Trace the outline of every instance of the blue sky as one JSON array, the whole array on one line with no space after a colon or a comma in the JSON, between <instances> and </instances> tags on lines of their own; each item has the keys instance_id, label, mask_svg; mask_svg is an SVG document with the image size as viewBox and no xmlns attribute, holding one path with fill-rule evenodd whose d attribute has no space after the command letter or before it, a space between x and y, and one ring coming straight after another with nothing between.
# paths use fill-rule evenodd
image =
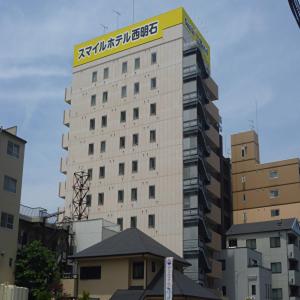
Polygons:
<instances>
[{"instance_id":1,"label":"blue sky","mask_svg":"<svg viewBox=\"0 0 300 300\"><path fill-rule=\"evenodd\" d=\"M100 24L104 24L109 27L109 31L116 29L116 16L111 10L118 10L122 14L119 21L121 27L132 23L132 0L102 0L94 1L62 0L58 1L48 0L0 0L0 125L6 127L18 125L19 135L28 141L24 169L22 200L24 204L32 206L42 206L52 211L63 205L63 201L57 197L58 182L65 177L59 173L59 158L67 153L61 149L61 134L68 130L62 125L63 111L68 106L64 102L64 88L71 83L72 50L74 44L102 34L103 30ZM300 32L289 8L288 1L270 0L254 0L250 1L230 0L163 0L135 0L135 20L138 21L183 5L211 45L212 75L219 86L220 99L218 103L223 121L223 133L227 154L230 146L230 133L251 129L251 119L256 123L256 102L257 106L262 162L300 156L300 136L299 131L300 109Z\"/></svg>"}]
</instances>

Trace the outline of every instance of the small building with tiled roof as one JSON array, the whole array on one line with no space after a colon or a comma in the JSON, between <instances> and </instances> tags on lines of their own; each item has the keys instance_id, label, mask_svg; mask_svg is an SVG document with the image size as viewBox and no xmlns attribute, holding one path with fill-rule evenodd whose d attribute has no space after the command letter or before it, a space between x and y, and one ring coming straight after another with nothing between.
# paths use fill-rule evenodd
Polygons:
<instances>
[{"instance_id":1,"label":"small building with tiled roof","mask_svg":"<svg viewBox=\"0 0 300 300\"><path fill-rule=\"evenodd\" d=\"M173 282L173 300L181 299L215 300L220 299L213 291L203 287L193 281L183 274L184 268L189 266L188 262L167 248L137 229L131 228L117 234L74 255L71 258L75 260L77 264L77 287L76 296L82 295L84 291L89 293L90 299L105 300L142 300L163 299L164 289L164 259L167 257L173 257L174 261Z\"/></svg>"}]
</instances>

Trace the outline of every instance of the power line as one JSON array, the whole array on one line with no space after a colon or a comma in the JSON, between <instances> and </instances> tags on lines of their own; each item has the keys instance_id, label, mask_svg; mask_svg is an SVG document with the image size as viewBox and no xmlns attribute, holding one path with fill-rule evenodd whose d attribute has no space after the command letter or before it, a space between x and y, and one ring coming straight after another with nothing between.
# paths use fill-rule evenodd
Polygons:
<instances>
[{"instance_id":1,"label":"power line","mask_svg":"<svg viewBox=\"0 0 300 300\"><path fill-rule=\"evenodd\" d=\"M299 0L288 0L290 7L294 16L299 27L300 29L300 5Z\"/></svg>"}]
</instances>

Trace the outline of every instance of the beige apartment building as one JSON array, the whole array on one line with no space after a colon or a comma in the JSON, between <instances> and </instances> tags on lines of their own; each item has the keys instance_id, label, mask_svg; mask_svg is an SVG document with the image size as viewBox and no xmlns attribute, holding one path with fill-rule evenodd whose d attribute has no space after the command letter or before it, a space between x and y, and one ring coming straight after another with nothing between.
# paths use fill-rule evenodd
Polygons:
<instances>
[{"instance_id":1,"label":"beige apartment building","mask_svg":"<svg viewBox=\"0 0 300 300\"><path fill-rule=\"evenodd\" d=\"M221 235L231 224L229 207L230 197L228 178L223 180L221 169L229 165L222 155L222 138L219 132L220 118L218 109L214 103L218 98L218 87L210 76L209 46L183 8L174 10L75 46L72 85L66 89L65 100L71 107L64 112L64 124L70 129L62 136L62 146L68 153L61 161L61 172L66 175L66 180L59 185L59 196L65 199L66 214L71 216L74 193L72 186L75 172L84 171L90 175L90 189L85 201L89 209L89 219L102 218L119 225L121 229L136 227L187 260L191 265L185 272L195 281L213 287L215 279L221 276L221 265L217 260L221 245Z\"/></svg>"},{"instance_id":2,"label":"beige apartment building","mask_svg":"<svg viewBox=\"0 0 300 300\"><path fill-rule=\"evenodd\" d=\"M233 204L233 218L234 224L257 222L280 219L285 219L294 217L300 219L300 160L297 158L260 164L258 134L254 131L249 131L232 135L231 139L232 159L232 182Z\"/></svg>"},{"instance_id":3,"label":"beige apartment building","mask_svg":"<svg viewBox=\"0 0 300 300\"><path fill-rule=\"evenodd\" d=\"M17 250L18 231L19 215L21 192L23 168L25 141L17 136L17 128L15 127L5 129L0 129L0 283L14 283L14 269Z\"/></svg>"}]
</instances>

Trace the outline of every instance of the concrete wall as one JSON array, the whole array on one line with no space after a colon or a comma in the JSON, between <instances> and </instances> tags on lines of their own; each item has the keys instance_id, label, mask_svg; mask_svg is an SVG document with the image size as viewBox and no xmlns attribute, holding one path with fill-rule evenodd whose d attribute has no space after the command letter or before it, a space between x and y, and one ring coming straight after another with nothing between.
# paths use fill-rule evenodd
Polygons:
<instances>
[{"instance_id":1,"label":"concrete wall","mask_svg":"<svg viewBox=\"0 0 300 300\"><path fill-rule=\"evenodd\" d=\"M75 252L79 252L95 244L100 242L105 239L119 232L119 226L101 219L93 219L91 220L86 220L78 221L73 223L73 230L75 234L74 236Z\"/></svg>"},{"instance_id":2,"label":"concrete wall","mask_svg":"<svg viewBox=\"0 0 300 300\"><path fill-rule=\"evenodd\" d=\"M225 261L225 269L223 272L223 281L220 282L222 286L226 287L226 297L231 300L245 299L250 296L252 296L252 285L256 285L256 291L255 300L263 300L268 299L267 296L266 285L268 285L269 291L270 294L271 278L271 271L262 267L262 256L259 252L246 248L237 248L235 249L228 249L222 250L221 258ZM249 262L254 260L257 262L257 266L249 266Z\"/></svg>"},{"instance_id":3,"label":"concrete wall","mask_svg":"<svg viewBox=\"0 0 300 300\"><path fill-rule=\"evenodd\" d=\"M14 216L13 225L13 229L2 227L0 225L0 284L5 282L14 283L14 271L17 248L18 229L20 200L21 194L22 181L23 165L25 145L25 141L21 140L12 134L9 134L4 131L0 132L0 220L2 213L7 213ZM8 176L17 180L16 193L4 190L4 176ZM20 147L19 157L17 158L7 154L7 146L9 140Z\"/></svg>"},{"instance_id":4,"label":"concrete wall","mask_svg":"<svg viewBox=\"0 0 300 300\"><path fill-rule=\"evenodd\" d=\"M237 238L237 247L246 247L246 239L256 239L256 250L262 254L262 265L266 268L271 269L271 263L281 262L282 272L277 274L272 274L272 288L282 288L283 294L283 299L288 299L289 295L289 269L288 250L287 231L274 231L276 232L259 233L247 234L228 237L227 242L227 246L229 246L228 241L232 238ZM279 248L270 248L270 237L280 237L280 241L281 245Z\"/></svg>"},{"instance_id":5,"label":"concrete wall","mask_svg":"<svg viewBox=\"0 0 300 300\"><path fill-rule=\"evenodd\" d=\"M151 283L153 279L161 269L163 266L163 262L153 257L138 256L136 257L132 257L107 259L79 261L78 266L78 273L81 267L86 266L101 266L101 280L82 280L78 276L78 294L81 295L84 291L89 292L91 298L98 298L108 300L114 293L117 289L127 289L132 286L143 286L144 289ZM132 263L136 261L144 261L145 266L144 273L144 279L140 280L136 280L132 279ZM155 262L156 266L155 272L152 272L151 266L151 262Z\"/></svg>"}]
</instances>

